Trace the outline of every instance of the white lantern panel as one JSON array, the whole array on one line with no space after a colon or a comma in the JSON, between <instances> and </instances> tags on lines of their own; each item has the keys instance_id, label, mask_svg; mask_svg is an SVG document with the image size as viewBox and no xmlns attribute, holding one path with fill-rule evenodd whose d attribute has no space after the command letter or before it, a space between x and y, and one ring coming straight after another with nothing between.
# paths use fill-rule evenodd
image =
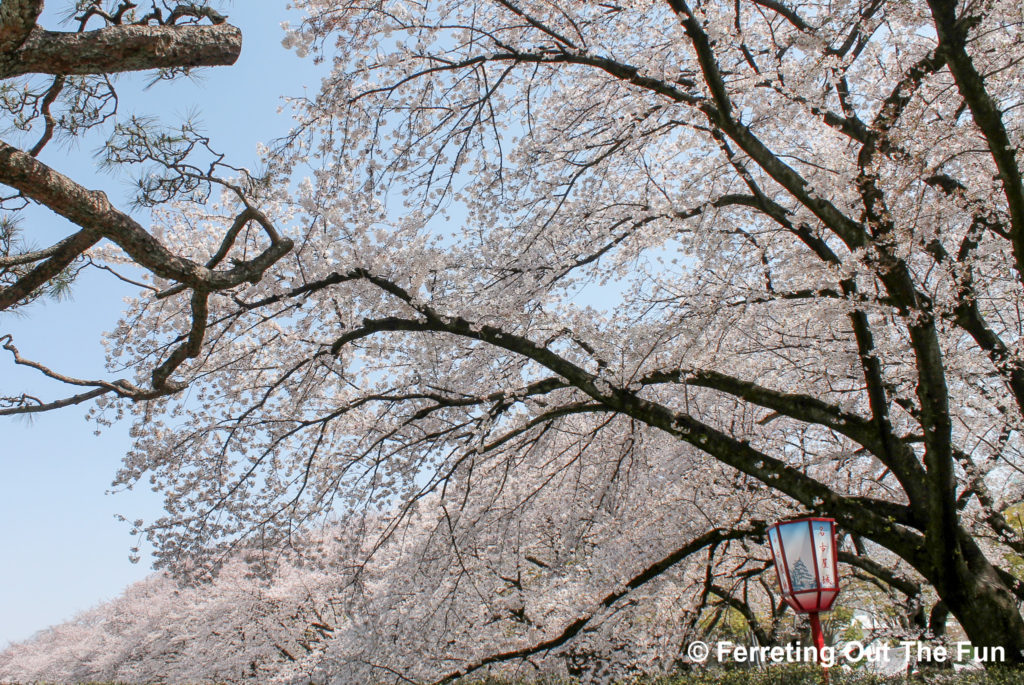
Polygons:
<instances>
[{"instance_id":1,"label":"white lantern panel","mask_svg":"<svg viewBox=\"0 0 1024 685\"><path fill-rule=\"evenodd\" d=\"M811 539L811 531L807 521L799 521L780 525L779 532L792 586L792 591L796 593L808 590L815 590L819 587L816 572L817 566Z\"/></svg>"},{"instance_id":2,"label":"white lantern panel","mask_svg":"<svg viewBox=\"0 0 1024 685\"><path fill-rule=\"evenodd\" d=\"M781 587L784 594L790 594L790 589L788 579L785 570L776 526L769 529L769 537L771 549L773 554L777 573L779 577Z\"/></svg>"},{"instance_id":3,"label":"white lantern panel","mask_svg":"<svg viewBox=\"0 0 1024 685\"><path fill-rule=\"evenodd\" d=\"M818 571L821 587L836 587L835 568L835 561L833 557L833 523L826 521L812 521L811 525L813 533L813 542L817 559Z\"/></svg>"}]
</instances>

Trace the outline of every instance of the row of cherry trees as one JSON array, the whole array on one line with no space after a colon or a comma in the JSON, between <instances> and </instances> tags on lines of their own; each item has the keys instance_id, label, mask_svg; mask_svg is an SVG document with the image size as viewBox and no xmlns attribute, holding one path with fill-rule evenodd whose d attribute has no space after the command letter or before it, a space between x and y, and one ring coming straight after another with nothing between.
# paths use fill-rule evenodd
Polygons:
<instances>
[{"instance_id":1,"label":"row of cherry trees","mask_svg":"<svg viewBox=\"0 0 1024 685\"><path fill-rule=\"evenodd\" d=\"M629 541L610 539L606 521L571 521L538 512L534 520L523 520L515 534L503 528L463 546L463 562L456 573L444 563L450 541L437 539L432 525L442 511L432 507L418 516L402 537L373 550L365 533L389 524L386 518L337 526L334 537L307 542L332 558L330 567L286 564L269 569L260 565L260 549L226 563L214 582L188 586L160 573L129 587L123 595L0 652L0 682L404 682L443 683L463 673L535 677L542 674L573 675L588 683L683 668L688 643L697 638L780 644L806 637L791 613L784 613L763 543L739 538L712 542L705 552L667 569L655 550L633 550L631 563L623 564ZM921 636L887 620L887 608L876 593L865 606L879 619L880 630L868 637ZM507 658L494 658L510 640L533 642L546 638L546 643ZM685 524L665 501L661 521L646 523L653 528ZM529 529L543 530L543 538L530 538Z\"/></svg>"}]
</instances>

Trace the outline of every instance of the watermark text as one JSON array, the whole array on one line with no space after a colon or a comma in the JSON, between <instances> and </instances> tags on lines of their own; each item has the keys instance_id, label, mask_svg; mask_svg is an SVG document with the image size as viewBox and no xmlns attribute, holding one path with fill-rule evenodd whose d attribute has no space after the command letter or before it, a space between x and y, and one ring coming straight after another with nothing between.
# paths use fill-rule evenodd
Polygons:
<instances>
[{"instance_id":1,"label":"watermark text","mask_svg":"<svg viewBox=\"0 0 1024 685\"><path fill-rule=\"evenodd\" d=\"M949 645L935 645L923 642L907 640L894 645L882 643L871 643L867 645L857 641L847 642L840 646L826 646L820 651L811 645L802 645L798 642L785 645L767 646L755 646L739 644L729 641L721 641L711 644L701 641L689 643L687 653L692 662L703 663L712 657L719 663L818 663L829 668L838 664L879 663L889 663L895 660L902 660L905 666L912 662L955 663L1001 663L1005 661L1005 652L1003 647L975 647L969 642L956 642Z\"/></svg>"}]
</instances>

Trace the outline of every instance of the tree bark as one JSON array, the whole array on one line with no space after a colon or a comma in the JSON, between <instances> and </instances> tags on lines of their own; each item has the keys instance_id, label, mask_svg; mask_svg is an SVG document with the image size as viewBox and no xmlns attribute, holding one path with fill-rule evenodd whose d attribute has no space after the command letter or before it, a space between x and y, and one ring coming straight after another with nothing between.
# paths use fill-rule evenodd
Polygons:
<instances>
[{"instance_id":1,"label":"tree bark","mask_svg":"<svg viewBox=\"0 0 1024 685\"><path fill-rule=\"evenodd\" d=\"M37 19L43 8L43 0L1 0L0 5L0 53L6 53L18 48L23 44L35 25Z\"/></svg>"},{"instance_id":2,"label":"tree bark","mask_svg":"<svg viewBox=\"0 0 1024 685\"><path fill-rule=\"evenodd\" d=\"M945 544L945 551L952 559L956 574L950 578L945 571L936 575L928 574L925 569L919 569L932 584L944 604L957 619L975 648L1003 648L1005 663L1019 665L1024 663L1024 623L1013 593L973 540L962 533L958 544Z\"/></svg>"},{"instance_id":3,"label":"tree bark","mask_svg":"<svg viewBox=\"0 0 1024 685\"><path fill-rule=\"evenodd\" d=\"M59 75L76 75L99 74L166 68L230 65L236 61L241 51L242 35L237 27L225 23L216 25L154 26L125 25L78 33L54 32L35 28L19 48L0 57L0 79L32 73Z\"/></svg>"}]
</instances>

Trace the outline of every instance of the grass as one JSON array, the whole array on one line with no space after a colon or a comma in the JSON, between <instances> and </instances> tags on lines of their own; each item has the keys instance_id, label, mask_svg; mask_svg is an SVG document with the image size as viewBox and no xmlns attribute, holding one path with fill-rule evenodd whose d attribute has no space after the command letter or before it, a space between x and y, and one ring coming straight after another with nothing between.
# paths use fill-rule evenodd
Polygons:
<instances>
[{"instance_id":1,"label":"grass","mask_svg":"<svg viewBox=\"0 0 1024 685\"><path fill-rule=\"evenodd\" d=\"M783 665L762 671L752 670L711 670L666 676L617 681L614 685L816 685L824 683L821 670L815 666L799 665ZM912 675L885 676L859 671L843 671L835 667L829 671L829 685L1019 685L1024 683L1024 671L999 668L984 670L955 672L948 669L923 671ZM472 685L577 685L578 680L554 679L545 679L529 681L490 678L472 681Z\"/></svg>"}]
</instances>

